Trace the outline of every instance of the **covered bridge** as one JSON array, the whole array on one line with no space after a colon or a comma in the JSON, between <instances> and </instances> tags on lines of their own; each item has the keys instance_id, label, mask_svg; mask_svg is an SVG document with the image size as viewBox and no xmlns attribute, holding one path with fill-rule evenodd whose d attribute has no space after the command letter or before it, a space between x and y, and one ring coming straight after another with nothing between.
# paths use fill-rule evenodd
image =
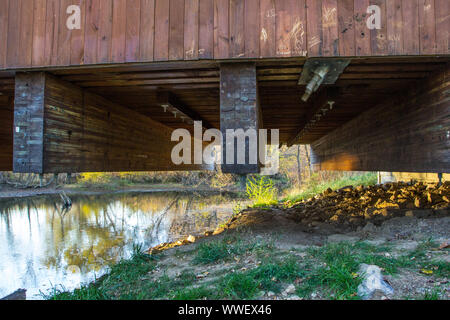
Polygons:
<instances>
[{"instance_id":1,"label":"covered bridge","mask_svg":"<svg viewBox=\"0 0 450 320\"><path fill-rule=\"evenodd\" d=\"M180 170L205 169L203 165L174 165L169 157L174 143L170 141L171 132L177 128L193 129L192 122L201 119L204 127L217 129L252 128L279 129L281 144L312 144L314 166L319 169L427 172L450 172L449 32L450 28L450 1L446 0L0 0L0 170L43 173L98 171ZM228 167L230 172L255 172L255 167L245 164Z\"/></svg>"}]
</instances>

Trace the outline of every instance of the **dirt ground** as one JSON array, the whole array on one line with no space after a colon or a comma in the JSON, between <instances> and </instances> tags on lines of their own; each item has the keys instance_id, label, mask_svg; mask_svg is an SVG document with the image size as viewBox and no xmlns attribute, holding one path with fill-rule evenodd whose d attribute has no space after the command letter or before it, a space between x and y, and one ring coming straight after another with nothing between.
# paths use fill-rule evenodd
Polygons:
<instances>
[{"instance_id":1,"label":"dirt ground","mask_svg":"<svg viewBox=\"0 0 450 320\"><path fill-rule=\"evenodd\" d=\"M394 289L394 295L375 294L371 299L428 299L433 292L439 292L439 299L450 299L450 291L448 269L450 258L449 251L445 244L450 242L450 216L441 210L440 215L429 218L419 218L412 216L397 217L388 219L377 226L369 222L363 226L355 227L343 224L324 222L309 224L294 222L284 209L248 209L237 215L228 225L216 230L214 235L199 239L195 243L174 248L164 251L158 266L150 275L156 281L160 276L177 277L186 272L194 272L197 278L193 288L212 285L218 281L226 274L251 270L261 265L260 257L252 252L214 263L201 265L193 263L198 247L213 242L219 242L231 237L236 236L245 241L270 242L274 247L275 251L274 255L278 257L293 256L301 263L311 258L308 252L312 249L339 243L355 244L362 243L381 248L379 254L386 258L407 256L412 260L416 259L414 254L422 255L422 263L399 269L394 275L384 274L384 278ZM260 299L330 299L334 296L319 286L309 293L302 296L297 285L303 279L295 279L294 286L288 282L282 284L283 288L278 293L262 290L253 298ZM447 271L441 274L421 268L427 262L443 265ZM434 247L423 244L431 241L434 243Z\"/></svg>"},{"instance_id":2,"label":"dirt ground","mask_svg":"<svg viewBox=\"0 0 450 320\"><path fill-rule=\"evenodd\" d=\"M66 185L62 187L29 188L25 189L18 189L4 184L0 186L0 199L22 198L27 197L31 197L45 195L57 195L63 192L70 196L71 195L99 195L111 193L142 192L142 193L151 192L158 192L199 191L210 191L210 188L202 187L187 187L180 184L154 184L130 186L116 187L109 189L101 187L95 188L91 187L87 188L83 188L76 185Z\"/></svg>"}]
</instances>

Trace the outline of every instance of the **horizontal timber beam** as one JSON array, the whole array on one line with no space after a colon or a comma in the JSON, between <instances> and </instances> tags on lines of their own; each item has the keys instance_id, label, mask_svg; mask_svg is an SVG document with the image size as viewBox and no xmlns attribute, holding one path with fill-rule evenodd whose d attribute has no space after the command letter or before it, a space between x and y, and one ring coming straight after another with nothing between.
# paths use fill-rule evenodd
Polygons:
<instances>
[{"instance_id":1,"label":"horizontal timber beam","mask_svg":"<svg viewBox=\"0 0 450 320\"><path fill-rule=\"evenodd\" d=\"M176 142L171 142L171 129L158 122L49 74L41 72L35 73L17 73L16 78L14 121L14 171L40 173L135 171L156 171L213 169L208 166L196 165L175 165L171 160L171 152Z\"/></svg>"},{"instance_id":2,"label":"horizontal timber beam","mask_svg":"<svg viewBox=\"0 0 450 320\"><path fill-rule=\"evenodd\" d=\"M161 91L157 93L158 104L163 107L165 112L169 112L175 115L173 116L178 118L182 121L186 121L186 123L193 125L193 121L201 121L204 128L209 129L213 127L209 122L203 119L194 111L187 107L182 104L179 100L173 93L166 91Z\"/></svg>"},{"instance_id":3,"label":"horizontal timber beam","mask_svg":"<svg viewBox=\"0 0 450 320\"><path fill-rule=\"evenodd\" d=\"M335 106L335 100L339 93L339 88L333 87L324 87L316 94L312 96L310 102L306 102L310 106L304 117L302 122L300 123L299 130L293 138L289 141L288 146L300 143L302 138L305 134L314 129L315 126L325 117L327 112L332 110ZM306 103L302 101L301 101L301 103Z\"/></svg>"},{"instance_id":4,"label":"horizontal timber beam","mask_svg":"<svg viewBox=\"0 0 450 320\"><path fill-rule=\"evenodd\" d=\"M416 84L405 94L394 97L365 112L336 130L318 140L311 145L313 167L318 170L380 171L397 172L431 172L446 173L450 172L450 93L449 65L442 71L433 75L428 79Z\"/></svg>"}]
</instances>

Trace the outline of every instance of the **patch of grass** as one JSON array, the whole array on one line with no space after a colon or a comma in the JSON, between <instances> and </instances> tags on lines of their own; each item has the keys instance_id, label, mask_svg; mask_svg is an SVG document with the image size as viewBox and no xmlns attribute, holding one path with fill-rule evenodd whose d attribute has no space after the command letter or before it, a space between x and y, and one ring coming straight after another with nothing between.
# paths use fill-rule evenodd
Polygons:
<instances>
[{"instance_id":1,"label":"patch of grass","mask_svg":"<svg viewBox=\"0 0 450 320\"><path fill-rule=\"evenodd\" d=\"M248 252L267 249L270 248L270 244L265 242L259 243L255 241L243 241L240 237L236 236L227 236L222 239L203 243L200 244L197 249L196 255L193 260L193 264L207 264L216 262L226 260L232 259L234 256L241 255Z\"/></svg>"},{"instance_id":2,"label":"patch of grass","mask_svg":"<svg viewBox=\"0 0 450 320\"><path fill-rule=\"evenodd\" d=\"M265 263L253 269L242 272L237 272L224 276L219 283L218 288L222 298L241 299L253 299L257 293L262 290L267 291L271 291L275 293L280 293L283 283L290 282L303 275L300 267L295 258L289 258L283 262L277 261L269 263Z\"/></svg>"},{"instance_id":3,"label":"patch of grass","mask_svg":"<svg viewBox=\"0 0 450 320\"><path fill-rule=\"evenodd\" d=\"M133 249L133 254L130 260L123 260L112 266L110 272L99 280L90 284L77 289L72 292L68 292L63 288L62 290L54 288L50 294L44 296L44 298L54 300L101 300L118 298L123 296L122 292L129 290L135 283L139 279L155 268L155 257L143 253L141 246L135 246Z\"/></svg>"},{"instance_id":4,"label":"patch of grass","mask_svg":"<svg viewBox=\"0 0 450 320\"><path fill-rule=\"evenodd\" d=\"M173 297L174 300L198 300L206 298L210 299L214 297L215 294L213 290L202 286L201 287L195 288L189 288L176 291Z\"/></svg>"},{"instance_id":5,"label":"patch of grass","mask_svg":"<svg viewBox=\"0 0 450 320\"><path fill-rule=\"evenodd\" d=\"M45 294L40 292L44 299L57 300L105 300L109 298L107 294L96 286L91 284L89 285L83 285L78 289L76 289L72 292L66 291L64 287L60 288L53 288L49 294Z\"/></svg>"},{"instance_id":6,"label":"patch of grass","mask_svg":"<svg viewBox=\"0 0 450 320\"><path fill-rule=\"evenodd\" d=\"M333 180L327 181L320 181L317 175L313 175L306 186L305 186L301 192L297 190L286 196L282 201L285 202L295 203L315 196L316 195L321 193L327 189L330 188L334 190L342 188L346 186L357 186L362 185L366 186L371 185L375 185L377 182L377 177L376 173L372 172L361 174L357 174L349 176L341 177Z\"/></svg>"},{"instance_id":7,"label":"patch of grass","mask_svg":"<svg viewBox=\"0 0 450 320\"><path fill-rule=\"evenodd\" d=\"M440 287L436 287L434 288L426 291L422 298L422 300L440 300L444 292L443 289L439 288Z\"/></svg>"},{"instance_id":8,"label":"patch of grass","mask_svg":"<svg viewBox=\"0 0 450 320\"><path fill-rule=\"evenodd\" d=\"M312 260L310 267L311 271L296 292L301 296L306 297L315 290L322 288L329 297L335 299L359 299L356 295L357 289L362 280L362 275L358 274L359 266L363 263L370 264L374 264L384 269L386 273L391 274L397 273L402 265L400 261L393 257L381 254L390 250L385 246L381 247L372 245L364 242L350 243L343 242L328 244L322 247L307 249L310 255Z\"/></svg>"}]
</instances>

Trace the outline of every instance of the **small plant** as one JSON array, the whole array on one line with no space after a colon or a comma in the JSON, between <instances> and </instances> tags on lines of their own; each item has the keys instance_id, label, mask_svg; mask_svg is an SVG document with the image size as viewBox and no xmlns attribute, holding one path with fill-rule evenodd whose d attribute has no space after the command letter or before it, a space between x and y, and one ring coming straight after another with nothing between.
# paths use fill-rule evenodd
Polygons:
<instances>
[{"instance_id":1,"label":"small plant","mask_svg":"<svg viewBox=\"0 0 450 320\"><path fill-rule=\"evenodd\" d=\"M259 177L261 178L252 177L248 179L246 186L246 192L248 197L253 203L253 207L265 207L278 204L276 197L276 190L273 185L273 181L271 179L267 179L263 176Z\"/></svg>"}]
</instances>

